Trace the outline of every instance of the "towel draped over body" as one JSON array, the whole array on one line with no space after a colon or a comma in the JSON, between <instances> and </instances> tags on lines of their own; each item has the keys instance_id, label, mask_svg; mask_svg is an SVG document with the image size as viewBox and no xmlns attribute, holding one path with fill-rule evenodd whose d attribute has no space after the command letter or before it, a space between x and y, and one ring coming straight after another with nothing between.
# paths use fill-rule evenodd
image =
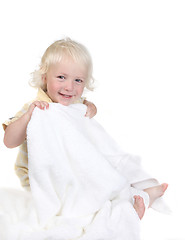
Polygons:
<instances>
[{"instance_id":1,"label":"towel draped over body","mask_svg":"<svg viewBox=\"0 0 185 240\"><path fill-rule=\"evenodd\" d=\"M27 130L29 180L30 182L30 192L2 189L0 191L0 239L5 240L73 240L77 239L82 240L139 240L140 221L138 216L133 207L132 198L134 194L140 194L145 200L146 206L148 203L148 196L142 189L157 185L157 181L144 171L137 156L133 156L123 152L120 146L116 143L96 120L85 117L86 110L86 106L82 104L74 104L67 107L57 103L50 103L49 109L44 111L37 108L33 111L32 117L28 125ZM153 207L159 210L164 210L164 205L161 198L156 203L154 202Z\"/></svg>"}]
</instances>

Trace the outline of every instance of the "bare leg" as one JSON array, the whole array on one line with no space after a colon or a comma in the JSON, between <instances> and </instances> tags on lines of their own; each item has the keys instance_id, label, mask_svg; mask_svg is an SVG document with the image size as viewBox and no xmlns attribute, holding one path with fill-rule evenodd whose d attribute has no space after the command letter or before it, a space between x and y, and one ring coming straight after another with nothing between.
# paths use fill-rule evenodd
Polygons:
<instances>
[{"instance_id":1,"label":"bare leg","mask_svg":"<svg viewBox=\"0 0 185 240\"><path fill-rule=\"evenodd\" d=\"M135 209L140 219L142 219L142 217L143 217L145 212L145 208L144 201L142 197L138 196L135 195L134 197L135 201L133 206Z\"/></svg>"},{"instance_id":2,"label":"bare leg","mask_svg":"<svg viewBox=\"0 0 185 240\"><path fill-rule=\"evenodd\" d=\"M163 195L168 187L168 184L167 183L163 183L163 184L153 187L145 189L143 190L148 193L150 199L149 208L155 200Z\"/></svg>"}]
</instances>

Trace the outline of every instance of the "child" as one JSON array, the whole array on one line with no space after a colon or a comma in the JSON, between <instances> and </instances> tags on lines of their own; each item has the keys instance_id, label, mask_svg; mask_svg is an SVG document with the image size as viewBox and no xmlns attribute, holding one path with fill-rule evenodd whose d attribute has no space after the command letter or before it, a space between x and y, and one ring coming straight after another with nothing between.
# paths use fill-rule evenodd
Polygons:
<instances>
[{"instance_id":1,"label":"child","mask_svg":"<svg viewBox=\"0 0 185 240\"><path fill-rule=\"evenodd\" d=\"M33 76L32 85L33 86L38 88L38 93L36 99L30 103L26 103L20 111L12 118L7 121L3 124L4 129L6 129L5 134L5 145L10 148L20 146L15 166L16 173L20 179L21 185L25 188L29 189L28 166L28 155L27 151L26 130L27 125L31 117L32 112L36 106L44 110L44 107L48 108L50 102L59 102L64 105L68 105L72 103L76 103L80 102L86 105L87 107L86 117L92 118L97 112L95 105L81 97L83 90L84 86L90 90L92 89L91 82L93 78L90 79L92 69L90 69L91 65L89 57L84 55L89 62L85 62L88 68L88 72L89 76L86 76L85 69L80 72L78 76L77 68L75 74L77 74L73 80L71 79L72 75L68 76L64 76L60 76L60 69L57 69L58 76L52 76L55 80L54 85L50 82L52 72L51 63L53 60L52 67L55 61L57 63L60 53L62 49L65 49L65 44L67 49L67 44L73 44L72 41L58 41L51 46L46 52L43 57L41 61L41 65L39 70L34 72ZM68 86L64 82L64 78L69 77L70 80ZM52 52L56 52L58 54L56 56L52 55ZM64 74L67 70L69 69L65 69ZM83 50L85 54L85 49L83 49ZM73 72L73 69L70 70ZM69 68L73 65L69 66Z\"/></svg>"},{"instance_id":2,"label":"child","mask_svg":"<svg viewBox=\"0 0 185 240\"><path fill-rule=\"evenodd\" d=\"M92 63L90 55L84 46L68 38L54 42L51 46L50 45L47 49L42 58L39 70L33 74L33 78L32 85L38 88L38 94L36 100L31 103L24 106L21 112L17 113L15 117L3 125L5 130L4 143L8 148L12 148L20 146L20 151L17 160L15 168L23 186L29 188L27 147L26 136L26 132L27 126L31 118L34 108L37 107L44 110L49 108L49 103L52 102L59 103L66 106L70 105L70 104L82 102L87 105L87 112L86 116L93 117L96 113L96 107L91 103L83 99L82 96L84 88L92 90L92 84L93 80L92 73ZM144 189L143 193L149 195L149 208L155 200L164 194L168 186L165 182L164 184L149 188ZM134 207L140 219L144 216L145 209L143 194L141 198L140 193L138 195L134 195Z\"/></svg>"}]
</instances>

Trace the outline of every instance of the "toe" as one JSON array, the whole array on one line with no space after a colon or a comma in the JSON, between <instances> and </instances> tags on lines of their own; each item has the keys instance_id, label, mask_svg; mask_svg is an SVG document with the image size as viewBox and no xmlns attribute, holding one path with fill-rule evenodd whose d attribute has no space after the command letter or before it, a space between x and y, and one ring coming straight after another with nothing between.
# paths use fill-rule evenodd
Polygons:
<instances>
[{"instance_id":1,"label":"toe","mask_svg":"<svg viewBox=\"0 0 185 240\"><path fill-rule=\"evenodd\" d=\"M167 190L168 186L168 184L166 183L165 183L161 184L161 185L164 192Z\"/></svg>"}]
</instances>

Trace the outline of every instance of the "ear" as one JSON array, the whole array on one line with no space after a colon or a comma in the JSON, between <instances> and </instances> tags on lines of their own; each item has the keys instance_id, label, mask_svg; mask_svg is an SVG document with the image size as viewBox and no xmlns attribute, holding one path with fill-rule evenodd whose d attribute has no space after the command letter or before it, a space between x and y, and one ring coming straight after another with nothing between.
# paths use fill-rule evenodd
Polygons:
<instances>
[{"instance_id":1,"label":"ear","mask_svg":"<svg viewBox=\"0 0 185 240\"><path fill-rule=\"evenodd\" d=\"M47 91L47 78L46 74L44 74L41 76L42 84L41 88L45 91Z\"/></svg>"},{"instance_id":2,"label":"ear","mask_svg":"<svg viewBox=\"0 0 185 240\"><path fill-rule=\"evenodd\" d=\"M47 73L43 74L41 78L42 78L42 83L45 84L47 83L47 78L46 74Z\"/></svg>"}]
</instances>

